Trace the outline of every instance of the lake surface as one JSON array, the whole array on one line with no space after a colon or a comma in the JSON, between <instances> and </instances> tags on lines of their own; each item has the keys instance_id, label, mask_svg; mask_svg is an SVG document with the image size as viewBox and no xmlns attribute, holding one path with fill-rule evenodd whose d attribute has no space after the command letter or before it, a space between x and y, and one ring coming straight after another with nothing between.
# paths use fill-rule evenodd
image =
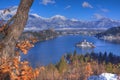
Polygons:
<instances>
[{"instance_id":1,"label":"lake surface","mask_svg":"<svg viewBox=\"0 0 120 80\"><path fill-rule=\"evenodd\" d=\"M88 52L92 52L93 51L97 53L99 52L103 52L103 54L106 50L107 53L111 52L115 54L115 55L119 55L120 57L120 44L116 44L105 41L104 40L100 40L92 36L88 36L74 35L69 35L65 36L61 36L54 39L41 42L37 42L34 47L30 49L27 55L23 55L22 53L22 59L24 60L28 60L34 68L36 66L47 65L51 63L55 64L56 63L58 62L63 55L67 53L71 53L75 51L73 50L76 50L78 54L84 54ZM93 49L84 49L76 47L75 48L75 44L79 42L84 40L85 39L90 42L94 43L95 46L97 46Z\"/></svg>"}]
</instances>

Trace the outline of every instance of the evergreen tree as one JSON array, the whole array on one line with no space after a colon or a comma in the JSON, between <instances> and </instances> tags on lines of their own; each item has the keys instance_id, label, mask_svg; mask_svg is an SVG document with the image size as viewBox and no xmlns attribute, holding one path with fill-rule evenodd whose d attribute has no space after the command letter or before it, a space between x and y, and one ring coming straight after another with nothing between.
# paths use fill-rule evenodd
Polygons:
<instances>
[{"instance_id":1,"label":"evergreen tree","mask_svg":"<svg viewBox=\"0 0 120 80\"><path fill-rule=\"evenodd\" d=\"M63 56L57 66L58 69L60 73L64 73L65 72L67 68L67 64L65 59L64 56Z\"/></svg>"}]
</instances>

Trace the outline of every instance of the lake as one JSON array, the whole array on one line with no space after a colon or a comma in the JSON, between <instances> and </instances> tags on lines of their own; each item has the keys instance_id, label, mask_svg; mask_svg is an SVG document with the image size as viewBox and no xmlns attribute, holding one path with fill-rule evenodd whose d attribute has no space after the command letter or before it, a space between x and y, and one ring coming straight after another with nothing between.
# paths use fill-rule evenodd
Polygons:
<instances>
[{"instance_id":1,"label":"lake","mask_svg":"<svg viewBox=\"0 0 120 80\"><path fill-rule=\"evenodd\" d=\"M84 54L88 52L92 52L93 51L97 53L99 52L103 52L103 54L106 50L107 53L111 52L116 55L119 55L120 57L120 44L111 43L103 40L100 40L92 36L88 36L76 35L69 35L65 36L60 36L54 39L49 40L41 42L37 42L34 47L30 49L27 55L23 55L22 53L22 60L28 60L33 67L44 65L48 65L48 64L52 63L54 64L58 62L63 55L67 53L71 53L75 51L73 50L76 50L78 54ZM85 39L90 42L94 43L95 46L97 46L93 49L84 49L76 47L75 44L79 42L84 40Z\"/></svg>"}]
</instances>

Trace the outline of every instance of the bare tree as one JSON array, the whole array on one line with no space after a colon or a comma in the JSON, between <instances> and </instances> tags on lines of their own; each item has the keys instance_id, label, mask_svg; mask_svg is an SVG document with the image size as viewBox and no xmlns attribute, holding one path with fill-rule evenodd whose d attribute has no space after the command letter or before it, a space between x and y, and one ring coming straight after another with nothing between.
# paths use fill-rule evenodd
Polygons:
<instances>
[{"instance_id":1,"label":"bare tree","mask_svg":"<svg viewBox=\"0 0 120 80\"><path fill-rule=\"evenodd\" d=\"M28 17L28 15L30 8L31 7L34 0L21 0L17 11L16 14L17 15L13 15L15 16L10 20L12 20L8 28L7 29L5 37L4 37L0 43L1 43L2 47L0 51L0 56L2 56L7 59L11 57L13 57L13 56L15 52L15 47L18 40L20 36L23 31L27 21Z\"/></svg>"}]
</instances>

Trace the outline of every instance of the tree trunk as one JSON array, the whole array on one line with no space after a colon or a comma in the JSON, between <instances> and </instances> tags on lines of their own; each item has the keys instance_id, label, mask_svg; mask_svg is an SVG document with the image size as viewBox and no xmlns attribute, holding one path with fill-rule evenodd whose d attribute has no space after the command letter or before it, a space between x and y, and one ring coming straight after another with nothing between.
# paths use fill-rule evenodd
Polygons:
<instances>
[{"instance_id":1,"label":"tree trunk","mask_svg":"<svg viewBox=\"0 0 120 80\"><path fill-rule=\"evenodd\" d=\"M4 57L6 59L12 58L14 55L15 51L15 47L18 40L20 36L23 31L27 21L28 17L29 10L34 0L21 0L21 1L18 8L17 12L15 16L15 18L11 25L10 26L7 31L7 33L5 37L2 41L2 46L3 44L1 51L0 52L0 56Z\"/></svg>"}]
</instances>

